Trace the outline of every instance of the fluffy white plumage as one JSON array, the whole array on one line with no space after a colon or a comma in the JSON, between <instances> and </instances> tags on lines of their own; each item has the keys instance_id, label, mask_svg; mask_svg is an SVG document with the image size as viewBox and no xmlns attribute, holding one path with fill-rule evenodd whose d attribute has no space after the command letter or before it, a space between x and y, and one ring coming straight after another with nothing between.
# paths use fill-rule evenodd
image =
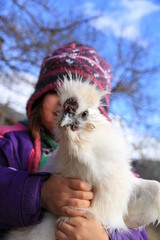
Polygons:
<instances>
[{"instance_id":1,"label":"fluffy white plumage","mask_svg":"<svg viewBox=\"0 0 160 240\"><path fill-rule=\"evenodd\" d=\"M59 121L59 128L57 128L57 134L59 142L59 147L56 154L42 170L49 171L53 173L59 173L65 177L76 177L88 181L94 191L94 198L87 212L87 216L100 220L102 224L112 231L116 229L120 231L127 231L128 228L137 228L160 219L160 183L148 180L137 179L132 172L126 145L123 137L104 116L100 114L99 107L101 103L101 99L104 93L97 89L95 85L79 80L72 80L70 75L70 80L64 79L64 83L59 89L59 94L62 106L64 106L61 113ZM8 240L18 239L19 240L41 240L39 239L53 240L56 222L55 217L47 213L42 222L38 226L23 228L17 231L13 231L8 235ZM77 106L74 112L65 112L65 104L68 99L77 100Z\"/></svg>"}]
</instances>

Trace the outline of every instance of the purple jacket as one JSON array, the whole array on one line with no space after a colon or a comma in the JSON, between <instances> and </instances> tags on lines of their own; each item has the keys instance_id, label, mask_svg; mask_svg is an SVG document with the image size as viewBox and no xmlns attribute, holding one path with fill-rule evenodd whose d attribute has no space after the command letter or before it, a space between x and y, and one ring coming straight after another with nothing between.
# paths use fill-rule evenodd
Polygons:
<instances>
[{"instance_id":1,"label":"purple jacket","mask_svg":"<svg viewBox=\"0 0 160 240\"><path fill-rule=\"evenodd\" d=\"M6 229L17 227L26 226L38 223L40 220L42 212L41 209L41 188L44 180L45 180L51 175L48 173L31 173L27 172L29 159L35 154L33 140L29 131L27 127L20 123L12 126L5 126L0 127L0 232ZM138 230L132 230L129 235L125 234L121 234L117 233L111 234L111 240L149 240L144 229L140 231Z\"/></svg>"}]
</instances>

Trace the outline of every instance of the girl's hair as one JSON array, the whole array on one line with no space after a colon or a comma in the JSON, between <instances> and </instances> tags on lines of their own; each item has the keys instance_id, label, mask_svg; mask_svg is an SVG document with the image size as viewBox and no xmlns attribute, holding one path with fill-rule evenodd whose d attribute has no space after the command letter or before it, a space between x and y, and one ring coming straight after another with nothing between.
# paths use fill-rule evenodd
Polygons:
<instances>
[{"instance_id":1,"label":"girl's hair","mask_svg":"<svg viewBox=\"0 0 160 240\"><path fill-rule=\"evenodd\" d=\"M42 112L43 98L37 100L35 105L32 111L31 112L29 119L29 128L32 134L33 138L40 138L40 134L42 126L42 122L41 118Z\"/></svg>"},{"instance_id":2,"label":"girl's hair","mask_svg":"<svg viewBox=\"0 0 160 240\"><path fill-rule=\"evenodd\" d=\"M40 133L46 133L52 136L52 132L51 134L45 127L42 122L42 115L43 101L44 97L49 93L56 94L56 92L52 90L50 91L49 91L43 95L38 99L37 99L32 108L31 115L30 113L29 120L29 128L32 134L33 138L40 138Z\"/></svg>"}]
</instances>

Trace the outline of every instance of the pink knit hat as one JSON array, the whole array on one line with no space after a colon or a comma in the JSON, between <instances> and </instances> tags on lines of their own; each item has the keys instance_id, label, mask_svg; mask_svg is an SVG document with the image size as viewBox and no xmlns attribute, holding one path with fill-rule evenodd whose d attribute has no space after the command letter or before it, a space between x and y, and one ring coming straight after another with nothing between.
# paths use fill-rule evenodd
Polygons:
<instances>
[{"instance_id":1,"label":"pink knit hat","mask_svg":"<svg viewBox=\"0 0 160 240\"><path fill-rule=\"evenodd\" d=\"M95 49L94 49L89 46L85 45L76 42L72 42L65 45L53 51L51 54L44 58L41 69L38 81L35 88L34 92L28 101L27 106L27 112L28 118L32 110L36 101L45 93L52 90L56 91L57 83L58 78L63 79L63 76L70 72L72 73L72 76L77 76L75 75L81 76L84 81L88 79L97 84L98 88L102 90L107 90L108 94L106 94L103 102L104 106L101 106L100 110L107 118L107 113L109 105L109 96L111 91L111 87L112 75L111 68L108 62L97 53Z\"/></svg>"}]
</instances>

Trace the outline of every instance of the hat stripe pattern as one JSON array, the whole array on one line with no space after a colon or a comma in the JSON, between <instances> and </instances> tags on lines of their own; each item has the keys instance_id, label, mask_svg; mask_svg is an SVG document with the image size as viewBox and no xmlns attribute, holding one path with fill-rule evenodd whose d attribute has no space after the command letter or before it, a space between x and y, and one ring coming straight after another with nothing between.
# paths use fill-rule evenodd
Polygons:
<instances>
[{"instance_id":1,"label":"hat stripe pattern","mask_svg":"<svg viewBox=\"0 0 160 240\"><path fill-rule=\"evenodd\" d=\"M81 44L76 42L72 42L63 46L59 48L54 51L44 59L41 69L38 81L35 88L35 91L29 100L27 104L27 113L28 117L29 117L33 107L35 101L40 97L46 92L50 90L56 90L58 78L63 79L63 75L68 75L69 72L74 76L80 76L84 81L87 79L96 84L97 84L98 88L107 92L103 101L104 106L100 108L101 112L107 117L107 112L109 105L109 97L111 90L111 85L112 75L111 68L108 62L99 55L94 49L89 46Z\"/></svg>"}]
</instances>

